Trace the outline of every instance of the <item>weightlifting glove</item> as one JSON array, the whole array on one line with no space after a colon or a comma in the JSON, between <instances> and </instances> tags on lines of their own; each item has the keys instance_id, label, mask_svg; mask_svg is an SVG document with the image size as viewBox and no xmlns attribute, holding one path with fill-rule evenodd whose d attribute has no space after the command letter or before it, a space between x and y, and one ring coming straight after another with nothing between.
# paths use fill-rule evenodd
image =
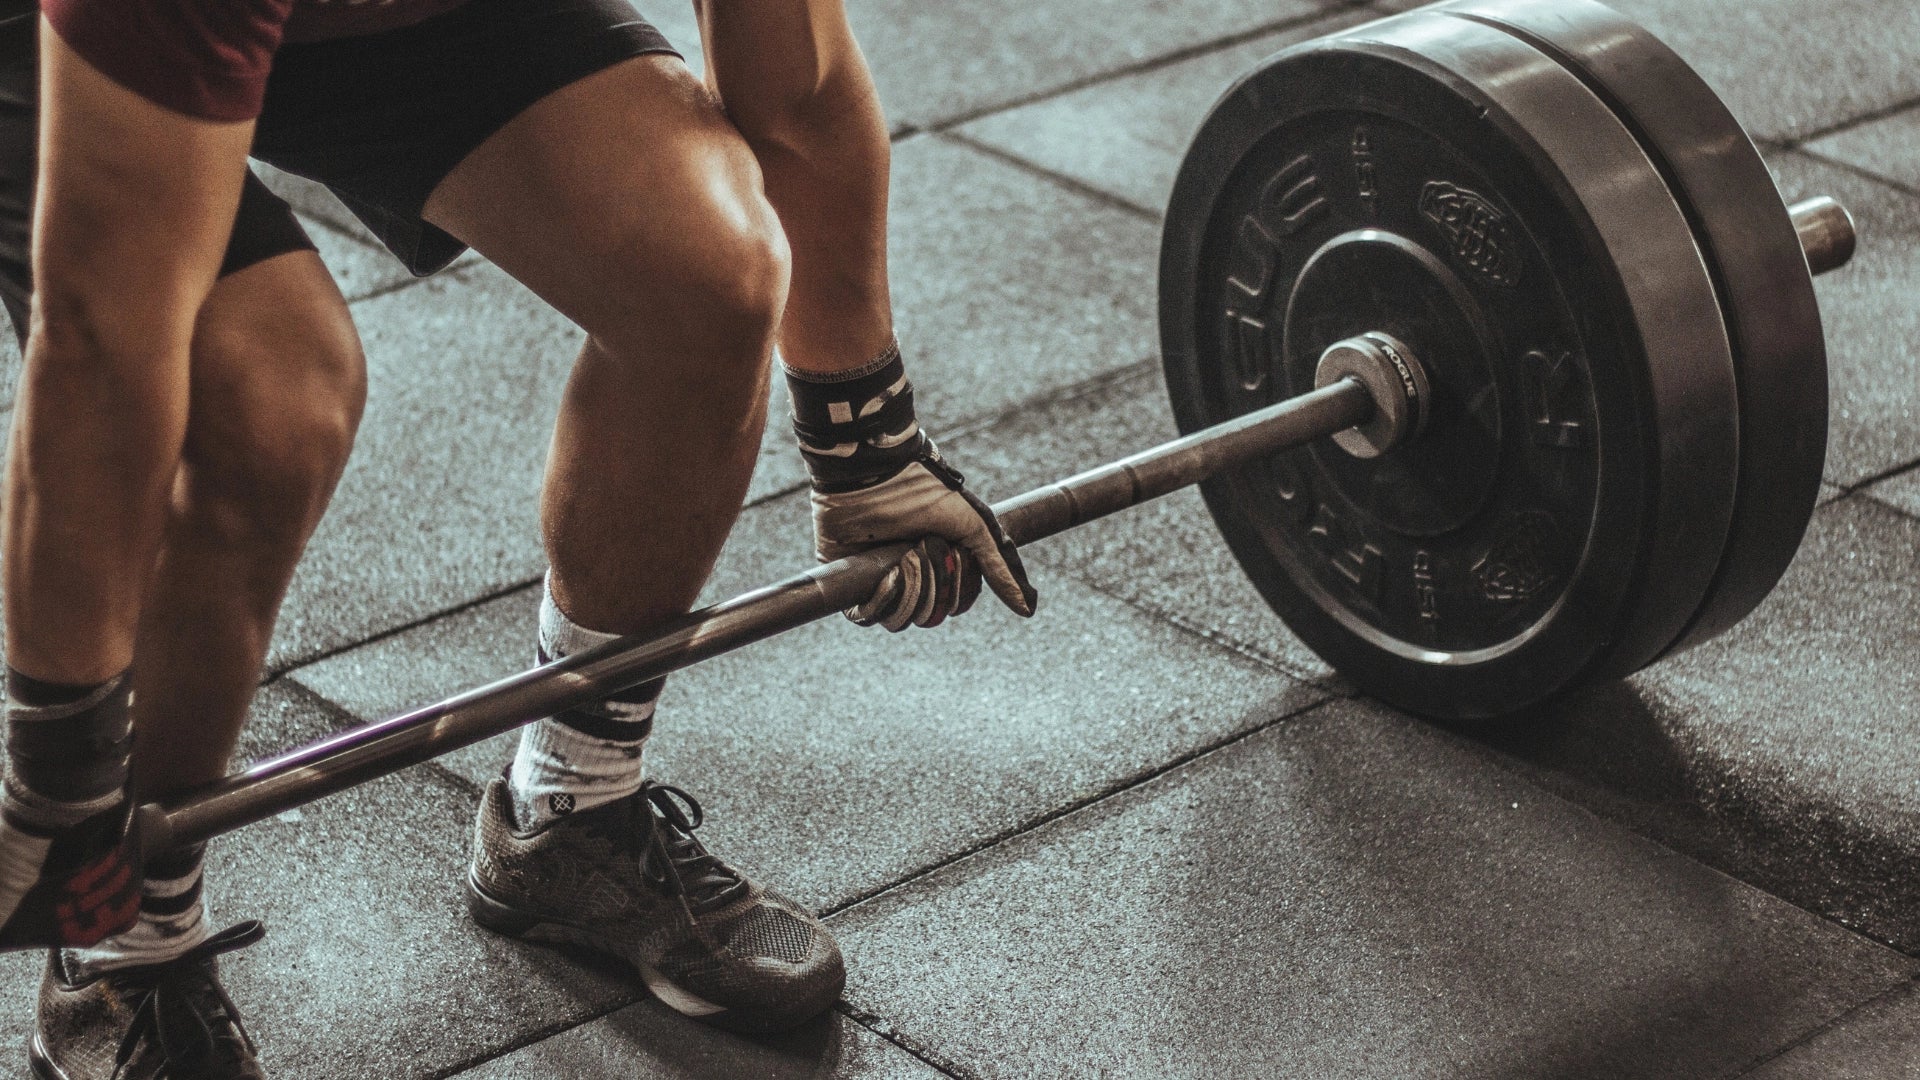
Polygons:
<instances>
[{"instance_id":1,"label":"weightlifting glove","mask_svg":"<svg viewBox=\"0 0 1920 1080\"><path fill-rule=\"evenodd\" d=\"M830 377L787 371L798 441L810 473L817 554L824 563L893 541L917 541L867 601L845 611L848 618L862 625L879 624L894 632L911 625L931 627L971 607L984 583L1008 608L1025 617L1034 614L1037 598L1017 551L985 502L966 488L963 476L948 464L918 424L913 405L913 391L896 346L860 370Z\"/></svg>"}]
</instances>

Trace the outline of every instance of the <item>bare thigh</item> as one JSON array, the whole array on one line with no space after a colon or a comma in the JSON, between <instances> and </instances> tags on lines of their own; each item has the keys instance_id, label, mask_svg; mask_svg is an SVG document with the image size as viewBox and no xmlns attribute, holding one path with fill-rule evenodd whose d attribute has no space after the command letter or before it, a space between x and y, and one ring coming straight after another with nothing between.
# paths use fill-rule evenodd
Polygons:
<instances>
[{"instance_id":1,"label":"bare thigh","mask_svg":"<svg viewBox=\"0 0 1920 1080\"><path fill-rule=\"evenodd\" d=\"M623 340L635 330L726 350L738 342L714 317L764 305L768 293L784 290L784 237L762 191L760 172L751 151L705 88L676 56L650 55L632 59L556 91L510 122L467 157L438 185L425 205L425 218L481 252L615 351L648 343Z\"/></svg>"}]
</instances>

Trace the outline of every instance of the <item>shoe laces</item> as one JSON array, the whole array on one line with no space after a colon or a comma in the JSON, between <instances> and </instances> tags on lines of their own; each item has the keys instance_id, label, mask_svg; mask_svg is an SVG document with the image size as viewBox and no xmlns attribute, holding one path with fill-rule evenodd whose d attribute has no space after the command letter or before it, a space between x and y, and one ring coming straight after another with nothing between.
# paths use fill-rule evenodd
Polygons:
<instances>
[{"instance_id":1,"label":"shoe laces","mask_svg":"<svg viewBox=\"0 0 1920 1080\"><path fill-rule=\"evenodd\" d=\"M242 1025L236 1008L214 975L213 958L248 947L263 938L266 929L259 921L249 920L221 930L173 961L113 973L110 977L134 1005L131 1022L115 1054L114 1080L129 1066L143 1041L150 1041L161 1053L156 1079L207 1076L206 1066L222 1059L236 1064L255 1052L254 1043Z\"/></svg>"},{"instance_id":2,"label":"shoe laces","mask_svg":"<svg viewBox=\"0 0 1920 1080\"><path fill-rule=\"evenodd\" d=\"M678 787L647 781L637 795L637 801L651 820L645 834L642 870L649 880L671 887L676 882L694 914L703 914L727 905L749 888L744 876L705 849L693 834L703 821L703 810L696 799Z\"/></svg>"}]
</instances>

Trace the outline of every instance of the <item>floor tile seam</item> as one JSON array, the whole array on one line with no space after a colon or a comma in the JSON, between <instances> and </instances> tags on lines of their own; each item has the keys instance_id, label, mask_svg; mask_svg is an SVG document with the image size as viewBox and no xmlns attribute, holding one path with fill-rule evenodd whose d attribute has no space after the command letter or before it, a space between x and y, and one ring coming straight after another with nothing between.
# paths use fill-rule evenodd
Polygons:
<instances>
[{"instance_id":1,"label":"floor tile seam","mask_svg":"<svg viewBox=\"0 0 1920 1080\"><path fill-rule=\"evenodd\" d=\"M346 300L350 308L417 287L433 279L432 275L425 277L415 277L409 275L380 286L358 293ZM459 271L455 270L453 274L458 277Z\"/></svg>"},{"instance_id":2,"label":"floor tile seam","mask_svg":"<svg viewBox=\"0 0 1920 1080\"><path fill-rule=\"evenodd\" d=\"M1784 152L1806 159L1814 163L1838 169L1875 185L1889 189L1911 198L1920 198L1920 188L1892 177L1887 176L1842 158L1835 157L1809 148L1804 145L1796 144L1784 148Z\"/></svg>"},{"instance_id":3,"label":"floor tile seam","mask_svg":"<svg viewBox=\"0 0 1920 1080\"><path fill-rule=\"evenodd\" d=\"M1082 197L1149 223L1159 224L1163 217L1162 212L1135 203L1118 194L1031 160L1016 153L997 147L956 130L945 130L935 134L936 138L998 161L1044 181L1070 194Z\"/></svg>"},{"instance_id":4,"label":"floor tile seam","mask_svg":"<svg viewBox=\"0 0 1920 1080\"><path fill-rule=\"evenodd\" d=\"M979 1075L927 1045L902 1033L895 1024L876 1013L855 1006L843 996L833 1007L835 1011L877 1038L907 1054L938 1073L956 1080L979 1080Z\"/></svg>"},{"instance_id":5,"label":"floor tile seam","mask_svg":"<svg viewBox=\"0 0 1920 1080\"><path fill-rule=\"evenodd\" d=\"M1869 110L1851 117L1784 139L1776 140L1790 148L1797 148L1807 143L1860 128L1892 117L1913 108L1920 107L1920 96L1915 96Z\"/></svg>"},{"instance_id":6,"label":"floor tile seam","mask_svg":"<svg viewBox=\"0 0 1920 1080\"><path fill-rule=\"evenodd\" d=\"M452 263L438 271L422 276L415 276L410 271L400 278L344 298L350 308L369 301L389 296L446 276L471 284L471 279L465 276L466 272L487 264L485 258L470 250ZM384 246L372 250L386 252Z\"/></svg>"},{"instance_id":7,"label":"floor tile seam","mask_svg":"<svg viewBox=\"0 0 1920 1080\"><path fill-rule=\"evenodd\" d=\"M887 881L823 908L817 914L823 921L835 919L865 905L954 866L990 852L1014 840L1094 808L1110 800L1146 786L1222 752L1278 726L1301 718L1344 699L1324 689L1309 685L1304 688L1320 694L1265 721L1182 752L1158 764L1128 774L1091 793L1071 799Z\"/></svg>"},{"instance_id":8,"label":"floor tile seam","mask_svg":"<svg viewBox=\"0 0 1920 1080\"><path fill-rule=\"evenodd\" d=\"M1159 367L1157 348L1153 355L1122 363L1063 386L1042 391L998 410L966 417L951 425L940 427L938 442L950 447L992 432L996 429L1015 425L1026 416L1062 406L1151 375ZM781 490L781 495L805 489L807 484L803 481ZM771 495L756 501L768 501L777 496Z\"/></svg>"},{"instance_id":9,"label":"floor tile seam","mask_svg":"<svg viewBox=\"0 0 1920 1080\"><path fill-rule=\"evenodd\" d=\"M1859 1013L1877 1006L1920 985L1920 974L1912 978L1887 988L1877 995L1846 1008L1831 1018L1814 1026L1804 1033L1773 1050L1765 1052L1745 1066L1736 1067L1736 1071L1726 1074L1725 1080L1736 1080L1756 1073L1770 1064L1838 1029Z\"/></svg>"},{"instance_id":10,"label":"floor tile seam","mask_svg":"<svg viewBox=\"0 0 1920 1080\"><path fill-rule=\"evenodd\" d=\"M1872 494L1867 489L1884 482L1920 469L1920 462L1911 462L1893 466L1850 483L1833 484L1841 490L1841 499L1860 493Z\"/></svg>"},{"instance_id":11,"label":"floor tile seam","mask_svg":"<svg viewBox=\"0 0 1920 1080\"><path fill-rule=\"evenodd\" d=\"M473 1054L451 1065L427 1074L424 1080L449 1080L547 1040L599 1021L647 999L649 995L642 991L635 991L620 997L612 1006L592 1011L581 1019L547 1024L531 1032L515 1036L503 1044Z\"/></svg>"},{"instance_id":12,"label":"floor tile seam","mask_svg":"<svg viewBox=\"0 0 1920 1080\"><path fill-rule=\"evenodd\" d=\"M297 699L303 699L309 706L317 709L336 722L333 734L362 726L370 721L357 715L347 708L295 677L289 676L284 680L288 692ZM437 757L399 771L417 769L444 790L463 797L477 799L482 786L447 767Z\"/></svg>"},{"instance_id":13,"label":"floor tile seam","mask_svg":"<svg viewBox=\"0 0 1920 1080\"><path fill-rule=\"evenodd\" d=\"M1099 580L1076 571L1071 565L1037 550L1030 557L1031 561L1093 592L1122 604L1154 621L1166 623L1214 648L1222 649L1307 686L1324 689L1338 697L1350 697L1356 695L1338 692L1329 684L1327 675L1297 668L1284 660L1261 651L1257 645L1190 619L1178 612L1119 592Z\"/></svg>"},{"instance_id":14,"label":"floor tile seam","mask_svg":"<svg viewBox=\"0 0 1920 1080\"><path fill-rule=\"evenodd\" d=\"M1000 428L1013 426L1026 416L1150 378L1158 370L1158 359L1151 356L1094 374L1074 383L1030 397L1007 408L962 421L940 436L951 448L965 445ZM535 577L511 582L345 642L292 656L267 668L260 685L264 687L283 676L294 675L308 667L458 615L540 584L544 577ZM743 504L742 513L804 492L808 486L805 480L761 494ZM1305 676L1249 651L1248 657L1274 667L1292 677L1312 682L1314 676ZM1241 650L1237 641L1229 646Z\"/></svg>"},{"instance_id":15,"label":"floor tile seam","mask_svg":"<svg viewBox=\"0 0 1920 1080\"><path fill-rule=\"evenodd\" d=\"M347 642L301 654L269 667L261 685L267 685L283 676L294 675L306 668L364 647L385 641L539 585L545 580L543 574L529 579L518 580L473 596L452 605L431 611Z\"/></svg>"},{"instance_id":16,"label":"floor tile seam","mask_svg":"<svg viewBox=\"0 0 1920 1080\"><path fill-rule=\"evenodd\" d=\"M1910 971L1920 972L1920 955L1911 954L1890 942L1881 940L1824 912L1806 907L1771 890L1712 864L1634 826L1628 821L1605 814L1549 786L1529 770L1539 767L1508 751L1476 740L1466 733L1393 709L1394 714L1427 728L1471 754L1506 772L1518 782L1605 828L1624 832L1677 859L1698 867L1708 873L1775 900L1870 946L1899 958ZM1372 702L1384 708L1392 708L1378 702Z\"/></svg>"},{"instance_id":17,"label":"floor tile seam","mask_svg":"<svg viewBox=\"0 0 1920 1080\"><path fill-rule=\"evenodd\" d=\"M1844 500L1850 500L1856 496L1871 501L1878 508L1883 509L1915 523L1920 523L1920 514L1901 506L1894 504L1872 490L1846 494L1840 499L1834 500L1834 504Z\"/></svg>"},{"instance_id":18,"label":"floor tile seam","mask_svg":"<svg viewBox=\"0 0 1920 1080\"><path fill-rule=\"evenodd\" d=\"M1235 47L1260 38L1336 19L1343 14L1357 10L1372 10L1369 0L1338 0L1312 12L1271 21L1243 30L1180 47L1166 52L1005 100L973 107L951 115L901 127L895 134L896 140L922 133L943 133L977 120L1063 97L1091 87L1172 66L1196 58Z\"/></svg>"},{"instance_id":19,"label":"floor tile seam","mask_svg":"<svg viewBox=\"0 0 1920 1080\"><path fill-rule=\"evenodd\" d=\"M1025 414L1062 405L1151 375L1158 365L1157 359L1148 358L1105 371L1065 387L1024 400L1011 407L958 424L941 436L950 448L1017 421ZM267 668L260 685L264 686L316 664L395 637L539 585L545 575L508 583L442 608L438 608L352 640L294 656ZM805 492L809 484L804 480L759 495L742 504L742 513Z\"/></svg>"}]
</instances>

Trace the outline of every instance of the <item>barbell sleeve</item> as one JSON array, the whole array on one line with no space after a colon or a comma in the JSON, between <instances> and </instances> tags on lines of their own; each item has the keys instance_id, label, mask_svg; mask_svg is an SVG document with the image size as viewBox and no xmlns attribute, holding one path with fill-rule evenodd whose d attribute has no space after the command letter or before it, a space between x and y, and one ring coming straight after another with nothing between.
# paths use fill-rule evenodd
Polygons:
<instances>
[{"instance_id":1,"label":"barbell sleeve","mask_svg":"<svg viewBox=\"0 0 1920 1080\"><path fill-rule=\"evenodd\" d=\"M1837 269L1847 264L1854 254L1857 240L1854 222L1850 212L1831 196L1816 196L1791 205L1788 211L1806 257L1811 275L1818 276Z\"/></svg>"},{"instance_id":2,"label":"barbell sleeve","mask_svg":"<svg viewBox=\"0 0 1920 1080\"><path fill-rule=\"evenodd\" d=\"M350 729L316 743L254 764L244 771L167 802L141 805L136 818L146 857L225 833L562 711L601 700L614 693L841 611L866 600L910 546L901 542L817 566L768 586L677 618L646 634L628 636L526 671L402 715ZM1358 379L1348 378L1002 502L994 510L1015 543L1027 544L1199 482L1227 468L1365 423L1375 412L1374 399Z\"/></svg>"}]
</instances>

